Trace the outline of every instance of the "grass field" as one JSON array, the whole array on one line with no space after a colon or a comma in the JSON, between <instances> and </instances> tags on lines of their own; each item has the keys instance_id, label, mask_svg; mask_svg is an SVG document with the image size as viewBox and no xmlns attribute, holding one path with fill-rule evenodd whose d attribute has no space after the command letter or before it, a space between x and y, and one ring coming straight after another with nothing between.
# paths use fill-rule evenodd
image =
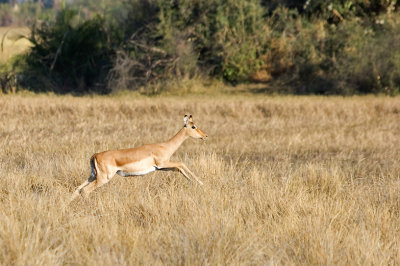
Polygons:
<instances>
[{"instance_id":1,"label":"grass field","mask_svg":"<svg viewBox=\"0 0 400 266\"><path fill-rule=\"evenodd\" d=\"M400 144L400 98L376 97L294 97L240 96L141 97L137 96L111 97L30 96L4 95L0 99L0 260L5 265L46 265L69 264L77 265L154 264L318 264L383 265L400 263ZM155 172L142 177L124 178L117 176L109 183L90 194L88 199L80 198L68 206L68 201L74 189L90 176L89 157L96 152L167 140L183 126L182 115L192 113L195 121L210 136L207 141L188 139L172 158L184 162L205 183L202 187L188 182L181 174L173 172Z\"/></svg>"}]
</instances>

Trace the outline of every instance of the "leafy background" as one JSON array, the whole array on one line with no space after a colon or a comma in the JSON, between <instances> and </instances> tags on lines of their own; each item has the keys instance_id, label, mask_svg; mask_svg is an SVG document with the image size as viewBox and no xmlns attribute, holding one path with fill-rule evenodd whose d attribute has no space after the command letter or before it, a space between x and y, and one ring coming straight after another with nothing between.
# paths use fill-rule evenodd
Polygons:
<instances>
[{"instance_id":1,"label":"leafy background","mask_svg":"<svg viewBox=\"0 0 400 266\"><path fill-rule=\"evenodd\" d=\"M124 90L140 90L152 93L168 88L167 83L173 81L198 80L202 82L213 80L223 81L232 85L255 83L262 84L260 91L268 93L331 94L383 93L393 95L399 93L400 57L398 2L385 0L325 1L316 0L298 1L216 0L206 1L178 0L170 1L146 0L100 1L76 1L48 1L16 3L10 0L0 6L0 22L4 25L28 25L32 29L27 37L31 43L31 48L2 67L3 72L13 72L21 87L36 91L53 91L59 93L107 93Z\"/></svg>"}]
</instances>

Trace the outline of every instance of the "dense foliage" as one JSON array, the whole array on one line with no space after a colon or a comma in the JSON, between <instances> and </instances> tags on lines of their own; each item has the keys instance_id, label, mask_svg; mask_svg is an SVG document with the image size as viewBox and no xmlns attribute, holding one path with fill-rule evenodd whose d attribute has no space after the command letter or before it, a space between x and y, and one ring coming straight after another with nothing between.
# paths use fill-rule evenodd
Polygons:
<instances>
[{"instance_id":1,"label":"dense foliage","mask_svg":"<svg viewBox=\"0 0 400 266\"><path fill-rule=\"evenodd\" d=\"M103 1L101 6L89 0L76 1L85 6L85 12L63 9L59 13L55 22L43 23L33 28L31 40L34 45L24 62L24 79L27 86L35 86L35 81L41 78L43 88L66 92L108 91L123 89L137 89L173 79L202 78L216 78L235 84L245 82L260 82L266 84L265 92L276 92L330 94L379 93L398 94L400 81L400 46L398 9L400 2L383 0L335 0L331 1L313 0L302 1L280 0L267 1L249 0L172 0L168 1L150 0ZM44 81L49 81L50 86L44 86Z\"/></svg>"},{"instance_id":2,"label":"dense foliage","mask_svg":"<svg viewBox=\"0 0 400 266\"><path fill-rule=\"evenodd\" d=\"M106 88L102 85L108 72L112 65L111 59L114 52L111 40L105 28L105 22L101 17L97 16L92 19L82 22L80 21L76 11L66 10L58 14L55 24L42 24L39 28L33 27L31 33L30 40L33 45L30 52L25 58L22 67L24 74L23 83L37 91L53 91L62 93L67 92L83 93L88 91L105 92Z\"/></svg>"}]
</instances>

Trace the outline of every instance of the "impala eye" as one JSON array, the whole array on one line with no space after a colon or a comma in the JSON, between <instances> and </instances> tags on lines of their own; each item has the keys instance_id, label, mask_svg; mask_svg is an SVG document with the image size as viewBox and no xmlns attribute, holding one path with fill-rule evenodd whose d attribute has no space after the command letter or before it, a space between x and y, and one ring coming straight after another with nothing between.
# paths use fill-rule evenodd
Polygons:
<instances>
[{"instance_id":1,"label":"impala eye","mask_svg":"<svg viewBox=\"0 0 400 266\"><path fill-rule=\"evenodd\" d=\"M196 129L196 126L192 126L192 129Z\"/></svg>"}]
</instances>

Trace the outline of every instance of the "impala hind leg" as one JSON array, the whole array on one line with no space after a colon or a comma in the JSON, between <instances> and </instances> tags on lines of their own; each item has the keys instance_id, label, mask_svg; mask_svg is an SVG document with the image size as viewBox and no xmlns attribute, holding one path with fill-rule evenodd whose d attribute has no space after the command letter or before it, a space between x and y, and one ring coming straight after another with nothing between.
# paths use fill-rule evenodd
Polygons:
<instances>
[{"instance_id":1,"label":"impala hind leg","mask_svg":"<svg viewBox=\"0 0 400 266\"><path fill-rule=\"evenodd\" d=\"M72 195L72 196L69 202L71 203L74 199L80 195L82 191L82 189L97 179L97 172L96 167L95 156L92 156L90 160L91 174L87 181L86 181L78 187Z\"/></svg>"},{"instance_id":2,"label":"impala hind leg","mask_svg":"<svg viewBox=\"0 0 400 266\"><path fill-rule=\"evenodd\" d=\"M90 184L90 183L94 181L93 180L91 181L89 177L89 180L85 181L83 184L78 187L72 195L70 201L71 202L77 197L81 194L83 188Z\"/></svg>"},{"instance_id":3,"label":"impala hind leg","mask_svg":"<svg viewBox=\"0 0 400 266\"><path fill-rule=\"evenodd\" d=\"M98 174L96 180L83 187L81 191L84 196L84 197L88 197L88 195L96 189L109 182L113 176L112 174Z\"/></svg>"}]
</instances>

